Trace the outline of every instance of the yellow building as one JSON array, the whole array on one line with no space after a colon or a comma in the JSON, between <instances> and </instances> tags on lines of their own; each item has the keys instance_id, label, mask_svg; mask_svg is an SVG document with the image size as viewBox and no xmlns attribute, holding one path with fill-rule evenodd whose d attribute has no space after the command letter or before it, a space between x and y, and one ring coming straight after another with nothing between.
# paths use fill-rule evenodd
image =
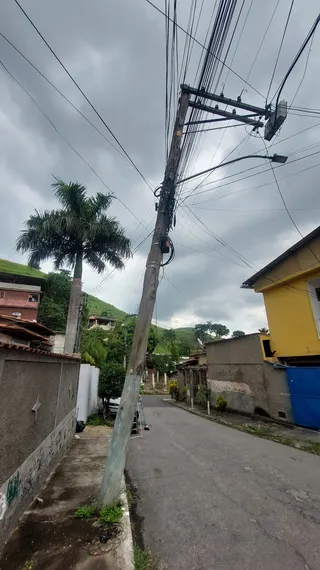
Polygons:
<instances>
[{"instance_id":1,"label":"yellow building","mask_svg":"<svg viewBox=\"0 0 320 570\"><path fill-rule=\"evenodd\" d=\"M242 284L242 288L249 288L263 294L270 333L270 353L264 356L274 356L292 364L306 362L320 363L320 226L297 243Z\"/></svg>"}]
</instances>

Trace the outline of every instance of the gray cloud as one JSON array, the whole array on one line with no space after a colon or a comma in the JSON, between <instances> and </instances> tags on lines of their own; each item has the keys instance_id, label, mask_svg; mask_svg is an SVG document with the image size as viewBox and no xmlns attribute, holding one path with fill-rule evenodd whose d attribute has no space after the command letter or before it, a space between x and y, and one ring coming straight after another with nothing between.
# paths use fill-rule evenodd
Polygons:
<instances>
[{"instance_id":1,"label":"gray cloud","mask_svg":"<svg viewBox=\"0 0 320 570\"><path fill-rule=\"evenodd\" d=\"M285 210L271 171L264 161L258 169L235 175L258 164L247 161L216 172L208 181L227 177L212 186L217 190L199 194L211 185L203 186L177 210L177 226L172 234L176 249L176 259L165 270L160 286L157 307L158 320L168 325L186 325L208 320L225 322L231 330L239 328L249 332L265 324L262 296L240 289L241 282L300 238ZM44 3L39 0L29 0L25 8L145 175L155 187L161 182L164 170L164 99L165 95L164 20L145 0L109 2L103 0ZM2 228L1 257L24 261L14 250L15 239L33 208L48 208L56 206L50 186L53 174L69 180L81 180L91 193L105 188L93 173L65 143L29 98L1 68L1 92L0 113L1 224ZM4 40L0 38L1 60L37 101L56 127L137 217L141 224L116 199L109 211L121 221L136 246L151 230L155 213L153 194L133 168L58 95ZM292 111L270 151L289 155L288 163L276 170L281 190L292 215L304 235L318 224L320 201L318 195L319 155L289 163L320 149L317 145L300 153L296 150L318 144L320 125L292 138L283 140L303 129L316 125L320 118L296 116ZM0 5L1 31L71 99L111 141L109 134L12 1ZM104 279L85 267L84 281L85 289L130 312L136 312L139 301L146 256L151 241L149 237L123 271ZM241 142L231 158L265 149L260 138L246 136L245 126L225 131L222 140L220 131L208 133L193 166L195 172L219 162ZM257 0L252 6L236 53L231 49L228 61L241 77L246 77L276 3ZM273 95L317 14L317 3L295 3L271 89ZM267 92L290 1L281 2L248 81L265 96ZM310 108L318 107L317 54L320 47L319 34L315 36L304 79L294 104ZM224 69L217 90L223 88L226 96L236 97L244 86L243 81ZM283 95L290 103L304 73L307 50L284 89ZM204 40L213 4L206 0L197 34L200 41ZM193 84L202 49L195 44L186 80ZM263 106L265 100L247 85L242 99ZM179 6L179 23L187 27L190 0ZM211 229L241 255L227 249L212 236ZM250 3L247 1L238 30L242 27ZM182 55L185 37L179 31L179 47ZM238 31L233 42L235 47L239 37Z\"/></svg>"}]
</instances>

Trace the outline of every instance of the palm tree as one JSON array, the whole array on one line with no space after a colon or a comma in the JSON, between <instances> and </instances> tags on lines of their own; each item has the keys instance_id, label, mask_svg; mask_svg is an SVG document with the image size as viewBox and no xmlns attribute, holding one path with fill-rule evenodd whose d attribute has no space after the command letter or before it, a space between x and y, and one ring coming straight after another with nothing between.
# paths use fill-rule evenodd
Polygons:
<instances>
[{"instance_id":1,"label":"palm tree","mask_svg":"<svg viewBox=\"0 0 320 570\"><path fill-rule=\"evenodd\" d=\"M261 327L263 328L259 328L258 331L260 334L264 334L268 335L269 333L269 329L265 327Z\"/></svg>"},{"instance_id":2,"label":"palm tree","mask_svg":"<svg viewBox=\"0 0 320 570\"><path fill-rule=\"evenodd\" d=\"M52 185L56 196L61 205L61 209L41 212L36 211L26 222L26 229L22 231L17 241L17 250L23 252L29 251L29 265L33 266L50 258L54 259L55 269L60 268L64 264L74 268L73 279L70 298L64 351L71 354L74 349L80 305L81 293L82 265L84 261L99 273L104 271L107 263L118 269L122 269L124 265L124 259L131 256L130 241L125 235L124 230L116 219L107 217L105 213L112 201L112 196L99 193L92 197L88 197L84 186L77 182L67 184L58 178Z\"/></svg>"}]
</instances>

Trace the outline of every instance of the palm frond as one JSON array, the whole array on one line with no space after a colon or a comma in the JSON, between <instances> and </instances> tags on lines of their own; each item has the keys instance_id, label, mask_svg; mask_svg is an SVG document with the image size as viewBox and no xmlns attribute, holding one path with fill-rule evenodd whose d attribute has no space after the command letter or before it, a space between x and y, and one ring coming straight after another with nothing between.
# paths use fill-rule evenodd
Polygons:
<instances>
[{"instance_id":1,"label":"palm frond","mask_svg":"<svg viewBox=\"0 0 320 570\"><path fill-rule=\"evenodd\" d=\"M105 270L106 266L104 262L98 255L93 252L87 252L85 255L85 261L95 270L100 274L101 273Z\"/></svg>"},{"instance_id":2,"label":"palm frond","mask_svg":"<svg viewBox=\"0 0 320 570\"><path fill-rule=\"evenodd\" d=\"M90 214L91 218L94 219L108 209L111 204L113 197L111 194L106 194L98 192L93 196L88 199Z\"/></svg>"},{"instance_id":3,"label":"palm frond","mask_svg":"<svg viewBox=\"0 0 320 570\"><path fill-rule=\"evenodd\" d=\"M62 205L65 210L73 213L80 216L82 211L84 208L87 200L86 195L86 187L77 182L73 183L73 182L66 183L62 180L57 178L56 182L52 183L52 187L53 187L55 191L55 195Z\"/></svg>"}]
</instances>

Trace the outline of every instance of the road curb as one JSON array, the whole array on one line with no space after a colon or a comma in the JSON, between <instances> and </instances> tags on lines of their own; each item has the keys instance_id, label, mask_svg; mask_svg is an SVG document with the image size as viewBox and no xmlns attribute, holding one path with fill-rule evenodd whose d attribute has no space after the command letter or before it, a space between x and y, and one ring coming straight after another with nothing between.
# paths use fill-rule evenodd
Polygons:
<instances>
[{"instance_id":1,"label":"road curb","mask_svg":"<svg viewBox=\"0 0 320 570\"><path fill-rule=\"evenodd\" d=\"M213 416L209 416L206 414L194 409L188 408L178 403L168 399L162 399L162 401L169 403L174 406L193 414L213 422L230 427L237 429L237 428L232 422L219 418Z\"/></svg>"},{"instance_id":2,"label":"road curb","mask_svg":"<svg viewBox=\"0 0 320 570\"><path fill-rule=\"evenodd\" d=\"M126 490L126 486L125 481L123 475L122 482L122 491L120 496L120 500L123 506L123 515L122 519L123 529L123 535L124 537L117 549L117 565L116 570L134 570L134 565L133 542L130 517L129 508Z\"/></svg>"}]
</instances>

